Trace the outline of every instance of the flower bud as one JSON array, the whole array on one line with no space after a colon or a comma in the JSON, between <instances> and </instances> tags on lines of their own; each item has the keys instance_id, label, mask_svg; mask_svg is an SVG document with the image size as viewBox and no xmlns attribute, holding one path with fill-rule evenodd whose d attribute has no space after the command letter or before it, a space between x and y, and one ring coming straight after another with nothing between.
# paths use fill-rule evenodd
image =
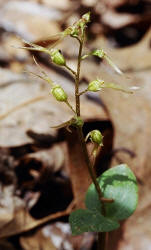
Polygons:
<instances>
[{"instance_id":1,"label":"flower bud","mask_svg":"<svg viewBox=\"0 0 151 250\"><path fill-rule=\"evenodd\" d=\"M100 90L101 90L102 86L104 83L104 81L102 80L95 80L91 82L90 82L88 86L88 91L96 92Z\"/></svg>"},{"instance_id":2,"label":"flower bud","mask_svg":"<svg viewBox=\"0 0 151 250\"><path fill-rule=\"evenodd\" d=\"M83 32L85 28L87 23L90 22L90 12L89 12L85 14L84 14L80 20L76 23L77 28L80 27Z\"/></svg>"},{"instance_id":3,"label":"flower bud","mask_svg":"<svg viewBox=\"0 0 151 250\"><path fill-rule=\"evenodd\" d=\"M82 20L86 23L90 22L90 12L87 13L82 16Z\"/></svg>"},{"instance_id":4,"label":"flower bud","mask_svg":"<svg viewBox=\"0 0 151 250\"><path fill-rule=\"evenodd\" d=\"M55 97L57 101L64 102L66 102L68 97L66 93L64 92L63 88L59 85L55 85L52 89L51 91L53 96Z\"/></svg>"},{"instance_id":5,"label":"flower bud","mask_svg":"<svg viewBox=\"0 0 151 250\"><path fill-rule=\"evenodd\" d=\"M58 49L51 49L50 53L51 55L52 62L56 64L61 66L65 66L66 62L64 57Z\"/></svg>"},{"instance_id":6,"label":"flower bud","mask_svg":"<svg viewBox=\"0 0 151 250\"><path fill-rule=\"evenodd\" d=\"M92 130L90 133L90 137L91 141L101 146L103 145L103 137L100 131L98 130Z\"/></svg>"}]
</instances>

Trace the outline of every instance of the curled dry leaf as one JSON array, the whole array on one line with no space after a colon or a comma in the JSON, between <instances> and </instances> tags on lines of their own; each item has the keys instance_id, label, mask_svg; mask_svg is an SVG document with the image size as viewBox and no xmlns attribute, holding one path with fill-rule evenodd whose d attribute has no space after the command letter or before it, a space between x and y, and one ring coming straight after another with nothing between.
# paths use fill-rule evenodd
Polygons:
<instances>
[{"instance_id":1,"label":"curled dry leaf","mask_svg":"<svg viewBox=\"0 0 151 250\"><path fill-rule=\"evenodd\" d=\"M8 237L14 235L21 233L26 232L39 226L50 221L61 217L70 214L71 210L70 207L65 210L48 216L41 219L37 220L30 216L30 215L26 209L25 208L14 211L13 215L9 222L1 227L0 230L0 238Z\"/></svg>"}]
</instances>

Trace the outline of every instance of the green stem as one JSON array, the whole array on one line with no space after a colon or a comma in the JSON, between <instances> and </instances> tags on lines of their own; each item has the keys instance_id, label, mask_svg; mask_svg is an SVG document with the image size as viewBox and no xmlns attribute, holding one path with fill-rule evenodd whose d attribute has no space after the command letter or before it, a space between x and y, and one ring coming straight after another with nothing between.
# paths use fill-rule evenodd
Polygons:
<instances>
[{"instance_id":1,"label":"green stem","mask_svg":"<svg viewBox=\"0 0 151 250\"><path fill-rule=\"evenodd\" d=\"M85 158L86 164L88 168L89 173L94 184L99 197L100 201L102 201L103 197L100 187L97 180L96 175L90 160L89 157L88 152L86 146L86 144L82 130L82 127L79 127L77 128L79 137L80 143L82 147L83 153ZM80 116L80 104L79 87L80 74L81 58L83 45L84 39L84 33L81 40L78 40L80 44L78 57L77 72L75 79L75 90L76 108L76 112L77 116ZM102 213L105 213L104 207L102 204Z\"/></svg>"},{"instance_id":2,"label":"green stem","mask_svg":"<svg viewBox=\"0 0 151 250\"><path fill-rule=\"evenodd\" d=\"M82 127L77 127L77 130L79 138L80 144L82 148L83 153L88 170L95 187L99 197L100 202L101 200L102 202L104 198L103 197L99 184L97 180L96 174L92 164L89 158L89 157L86 145L85 139L83 134ZM75 78L75 94L76 108L76 112L77 116L80 116L80 95L83 92L79 93L79 89L80 71L81 63L82 51L84 39L84 32L82 35L81 41L79 38L78 40L80 45L79 50L78 58L77 71ZM98 233L98 250L105 250L106 238L106 233ZM105 215L105 209L103 201L102 204L102 214Z\"/></svg>"},{"instance_id":3,"label":"green stem","mask_svg":"<svg viewBox=\"0 0 151 250\"><path fill-rule=\"evenodd\" d=\"M63 66L68 70L76 77L76 75L77 75L75 71L67 65Z\"/></svg>"},{"instance_id":4,"label":"green stem","mask_svg":"<svg viewBox=\"0 0 151 250\"><path fill-rule=\"evenodd\" d=\"M80 73L81 61L81 57L82 53L83 43L84 37L82 40L78 40L80 44L78 57L77 72L75 80L75 92L76 106L76 110L77 116L80 116L80 103L79 88Z\"/></svg>"},{"instance_id":5,"label":"green stem","mask_svg":"<svg viewBox=\"0 0 151 250\"><path fill-rule=\"evenodd\" d=\"M89 173L94 184L98 194L100 201L101 201L103 197L102 198L102 193L100 187L96 178L96 175L90 160L89 157L88 152L87 150L85 141L84 136L82 130L82 129L80 126L78 129L78 132L80 143L82 147L83 152L85 159L88 169Z\"/></svg>"},{"instance_id":6,"label":"green stem","mask_svg":"<svg viewBox=\"0 0 151 250\"><path fill-rule=\"evenodd\" d=\"M79 92L79 96L80 96L85 93L88 92L88 89L84 89L86 90Z\"/></svg>"},{"instance_id":7,"label":"green stem","mask_svg":"<svg viewBox=\"0 0 151 250\"><path fill-rule=\"evenodd\" d=\"M65 102L67 105L72 111L73 112L76 114L76 112L73 108L71 104L67 101Z\"/></svg>"}]
</instances>

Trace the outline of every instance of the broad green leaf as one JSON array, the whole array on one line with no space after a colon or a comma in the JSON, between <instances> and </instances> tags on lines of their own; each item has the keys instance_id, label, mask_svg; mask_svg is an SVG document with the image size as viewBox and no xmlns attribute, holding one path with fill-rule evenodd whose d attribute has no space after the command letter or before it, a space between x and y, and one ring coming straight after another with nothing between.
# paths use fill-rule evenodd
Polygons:
<instances>
[{"instance_id":1,"label":"broad green leaf","mask_svg":"<svg viewBox=\"0 0 151 250\"><path fill-rule=\"evenodd\" d=\"M104 203L105 209L105 217L102 213L102 204L99 199L97 192L93 184L91 184L87 192L86 197L85 203L87 209L80 209L72 212L69 218L69 221L71 225L72 233L75 235L90 231L93 232L108 232L117 229L119 225L118 221L125 219L131 215L135 211L137 204L138 196L137 191L138 193L136 179L133 173L129 167L125 164L121 164L104 172L98 179L99 184L104 197L107 198L114 199L113 203Z\"/></svg>"},{"instance_id":2,"label":"broad green leaf","mask_svg":"<svg viewBox=\"0 0 151 250\"><path fill-rule=\"evenodd\" d=\"M86 194L85 204L88 209L95 212L95 211L100 212L101 212L102 204L99 199L98 194L93 184L91 184L88 189L88 190Z\"/></svg>"},{"instance_id":3,"label":"broad green leaf","mask_svg":"<svg viewBox=\"0 0 151 250\"><path fill-rule=\"evenodd\" d=\"M112 231L118 228L119 227L119 223L115 220L108 218L107 218L100 214L102 213L92 211L87 209L86 210L82 209L79 209L73 212L72 212L69 218L69 220L71 227L72 233L73 235L77 235L82 233L91 231L92 232L107 232Z\"/></svg>"},{"instance_id":4,"label":"broad green leaf","mask_svg":"<svg viewBox=\"0 0 151 250\"><path fill-rule=\"evenodd\" d=\"M110 198L114 199L114 203L106 203L105 205L106 217L111 218L113 218L117 220L122 220L128 218L135 210L137 205L138 197L138 190L137 185L136 178L130 168L125 164L122 164L105 171L98 179L99 184L104 197L106 198ZM98 195L93 184L91 184L87 192L86 196L86 200L85 202L88 209L93 210L100 209L100 202L98 198Z\"/></svg>"}]
</instances>

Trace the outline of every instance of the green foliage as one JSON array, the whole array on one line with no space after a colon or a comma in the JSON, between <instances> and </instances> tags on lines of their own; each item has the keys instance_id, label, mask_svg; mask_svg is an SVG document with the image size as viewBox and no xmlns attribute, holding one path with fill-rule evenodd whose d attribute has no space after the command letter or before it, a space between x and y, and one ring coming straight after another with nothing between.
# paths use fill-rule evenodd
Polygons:
<instances>
[{"instance_id":1,"label":"green foliage","mask_svg":"<svg viewBox=\"0 0 151 250\"><path fill-rule=\"evenodd\" d=\"M72 212L69 218L69 220L71 227L72 233L73 235L77 235L82 233L90 231L93 232L108 232L116 229L119 227L119 223L115 220L108 218L104 217L100 212L101 211L95 211L87 209L86 210L82 209L75 210L77 211Z\"/></svg>"},{"instance_id":2,"label":"green foliage","mask_svg":"<svg viewBox=\"0 0 151 250\"><path fill-rule=\"evenodd\" d=\"M127 165L121 164L104 172L98 179L99 184L104 197L115 200L111 203L104 203L104 205L100 201L96 190L94 184L91 184L88 190L86 196L85 203L87 210L81 209L77 210L71 213L69 220L72 228L72 233L75 235L79 234L83 232L93 231L98 232L108 232L117 229L119 226L119 221L127 218L132 215L136 208L138 199L138 194L136 178L133 173ZM104 216L102 206L104 206L105 212Z\"/></svg>"}]
</instances>

